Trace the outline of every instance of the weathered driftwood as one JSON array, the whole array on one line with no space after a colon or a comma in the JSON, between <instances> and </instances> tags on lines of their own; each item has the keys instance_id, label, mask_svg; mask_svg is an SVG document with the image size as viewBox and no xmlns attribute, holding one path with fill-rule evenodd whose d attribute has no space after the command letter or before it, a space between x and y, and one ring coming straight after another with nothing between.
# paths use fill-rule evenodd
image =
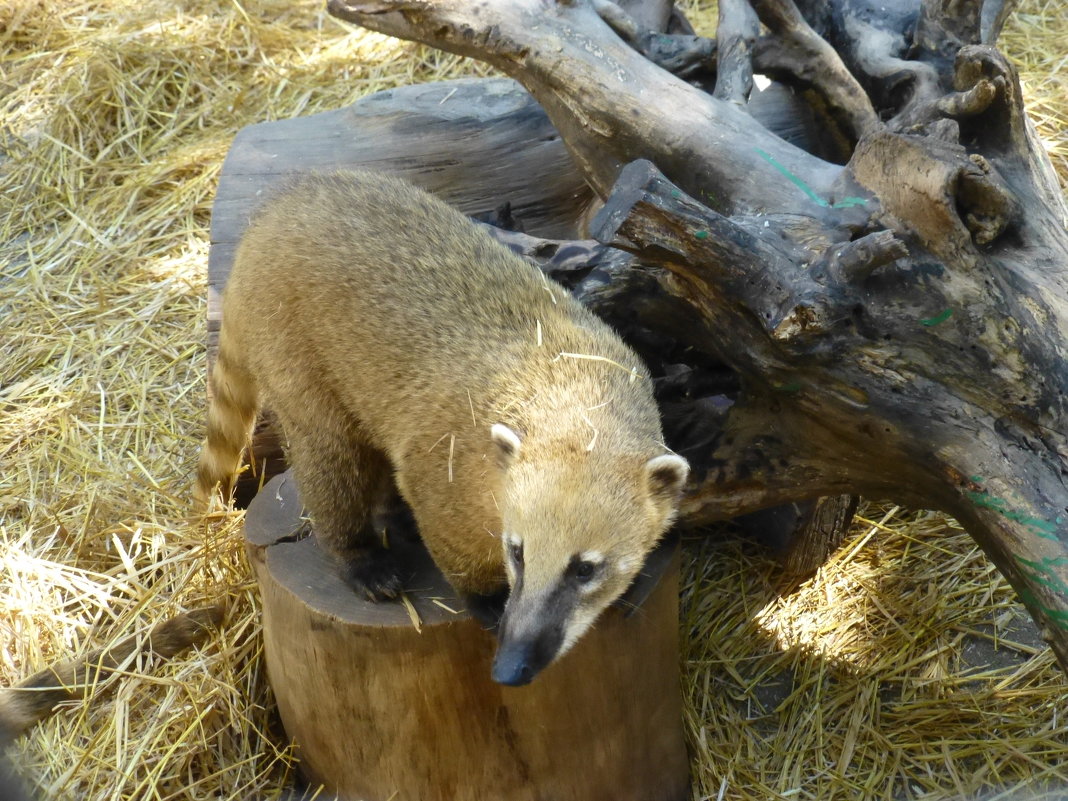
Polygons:
<instances>
[{"instance_id":1,"label":"weathered driftwood","mask_svg":"<svg viewBox=\"0 0 1068 801\"><path fill-rule=\"evenodd\" d=\"M289 473L274 478L250 505L245 522L246 541L262 594L266 665L285 729L298 745L302 770L313 784L321 782L342 797L368 800L481 801L487 799L577 801L680 801L688 797L688 764L682 729L678 644L678 548L657 587L632 615L613 607L570 652L525 688L502 687L489 678L495 638L467 614L423 549L394 533L389 540L408 567L405 603L374 604L356 597L339 578L336 566L315 546L314 537L299 537L301 505Z\"/></svg>"},{"instance_id":2,"label":"weathered driftwood","mask_svg":"<svg viewBox=\"0 0 1068 801\"><path fill-rule=\"evenodd\" d=\"M1068 668L1068 248L1065 207L1046 155L1027 122L1015 70L992 45L1008 4L906 0L806 2L755 0L750 4L768 32L752 45L752 66L806 91L828 134L822 148L801 149L773 134L746 111L743 54L753 26L739 22L716 47L742 81L724 84L718 97L661 69L617 34L624 26L598 2L406 0L329 0L331 13L361 25L487 61L522 82L545 109L589 183L609 203L594 235L668 271L656 282L697 316L708 354L736 371L741 390L699 463L685 510L690 520L712 519L824 493L864 492L950 512L960 520L1018 590L1062 664Z\"/></svg>"}]
</instances>

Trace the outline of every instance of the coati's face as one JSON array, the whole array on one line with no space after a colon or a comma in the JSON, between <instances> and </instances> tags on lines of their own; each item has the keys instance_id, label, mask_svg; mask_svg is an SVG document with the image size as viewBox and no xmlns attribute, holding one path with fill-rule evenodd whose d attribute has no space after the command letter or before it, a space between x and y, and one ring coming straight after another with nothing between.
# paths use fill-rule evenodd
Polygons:
<instances>
[{"instance_id":1,"label":"coati's face","mask_svg":"<svg viewBox=\"0 0 1068 801\"><path fill-rule=\"evenodd\" d=\"M525 459L520 438L508 427L496 424L491 431L504 473L502 503L504 561L511 589L498 630L499 641L492 676L498 683L522 686L569 649L592 624L602 611L625 592L637 576L647 556L674 518L678 499L688 473L688 462L675 454L665 454L627 464L610 466L589 456L584 458Z\"/></svg>"}]
</instances>

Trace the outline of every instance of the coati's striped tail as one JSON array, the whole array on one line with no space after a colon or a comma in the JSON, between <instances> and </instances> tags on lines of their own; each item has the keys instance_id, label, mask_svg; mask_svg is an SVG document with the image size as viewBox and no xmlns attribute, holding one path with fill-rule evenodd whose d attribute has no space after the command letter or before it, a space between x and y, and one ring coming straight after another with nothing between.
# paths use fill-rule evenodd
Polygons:
<instances>
[{"instance_id":1,"label":"coati's striped tail","mask_svg":"<svg viewBox=\"0 0 1068 801\"><path fill-rule=\"evenodd\" d=\"M209 509L213 493L219 486L223 498L228 498L233 478L240 465L242 452L247 443L258 409L256 388L251 377L235 358L224 327L221 334L219 351L212 373L213 398L208 413L207 431L197 470L194 497L197 509L203 512Z\"/></svg>"},{"instance_id":2,"label":"coati's striped tail","mask_svg":"<svg viewBox=\"0 0 1068 801\"><path fill-rule=\"evenodd\" d=\"M109 674L123 668L132 655L138 652L151 652L163 658L170 658L186 648L204 641L208 634L219 627L224 615L224 607L217 605L180 614L156 625L147 636L136 634L126 638L110 647L93 652L82 659L49 667L8 688L0 689L0 748L41 720L51 716L61 702L88 697Z\"/></svg>"}]
</instances>

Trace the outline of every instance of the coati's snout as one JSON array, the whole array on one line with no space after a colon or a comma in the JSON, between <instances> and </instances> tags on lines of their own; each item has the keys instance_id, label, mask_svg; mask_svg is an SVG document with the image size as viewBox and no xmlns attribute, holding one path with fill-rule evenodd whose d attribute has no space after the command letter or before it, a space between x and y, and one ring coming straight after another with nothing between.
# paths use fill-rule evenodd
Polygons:
<instances>
[{"instance_id":1,"label":"coati's snout","mask_svg":"<svg viewBox=\"0 0 1068 801\"><path fill-rule=\"evenodd\" d=\"M493 680L512 687L527 684L564 653L591 627L602 612L629 588L648 556L674 518L678 499L688 474L688 462L675 454L663 454L644 460L637 456L629 468L613 471L591 459L592 464L566 465L541 459L524 462L522 454L527 442L502 424L491 429L505 477L502 542L510 592L498 626L498 647L492 670Z\"/></svg>"},{"instance_id":2,"label":"coati's snout","mask_svg":"<svg viewBox=\"0 0 1068 801\"><path fill-rule=\"evenodd\" d=\"M564 640L563 626L552 624L541 630L527 631L519 634L509 635L507 614L501 619L498 630L499 644L494 660L491 673L493 680L501 684L512 686L521 686L529 683L538 673L552 662L559 653Z\"/></svg>"},{"instance_id":3,"label":"coati's snout","mask_svg":"<svg viewBox=\"0 0 1068 801\"><path fill-rule=\"evenodd\" d=\"M539 588L524 586L525 564L523 543L516 535L506 536L506 546L512 589L497 629L498 647L492 670L492 678L499 683L514 686L525 685L560 655L587 629L600 610L581 609L585 604L584 587L603 566L603 559L597 554L592 561L576 554L559 579Z\"/></svg>"}]
</instances>

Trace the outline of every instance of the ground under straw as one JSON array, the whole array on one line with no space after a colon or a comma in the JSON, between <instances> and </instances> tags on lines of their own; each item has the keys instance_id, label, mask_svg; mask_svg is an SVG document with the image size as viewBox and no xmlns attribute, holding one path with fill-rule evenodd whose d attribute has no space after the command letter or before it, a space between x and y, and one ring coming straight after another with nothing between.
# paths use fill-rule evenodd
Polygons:
<instances>
[{"instance_id":1,"label":"ground under straw","mask_svg":"<svg viewBox=\"0 0 1068 801\"><path fill-rule=\"evenodd\" d=\"M221 520L209 536L186 521L192 467L203 428L205 280L208 218L218 170L234 133L245 124L339 107L380 88L483 71L477 64L341 26L310 0L239 1L7 0L0 8L0 449L0 679L8 684L50 662L144 629L172 612L223 596L229 600L228 625L207 647L164 664L133 665L105 699L64 710L16 744L13 755L46 799L242 799L279 797L293 758L273 727L260 650L255 593L235 536L237 520ZM1068 787L1066 680L1034 638L1011 592L967 536L941 516L868 506L843 552L797 592L780 598L766 554L722 534L689 544L685 597L687 723L694 756L695 798L1029 798ZM1068 170L1068 77L1063 46L1068 22L1057 0L1026 2L1003 41L1022 67L1031 109L1058 169ZM714 27L706 10L698 27Z\"/></svg>"}]
</instances>

